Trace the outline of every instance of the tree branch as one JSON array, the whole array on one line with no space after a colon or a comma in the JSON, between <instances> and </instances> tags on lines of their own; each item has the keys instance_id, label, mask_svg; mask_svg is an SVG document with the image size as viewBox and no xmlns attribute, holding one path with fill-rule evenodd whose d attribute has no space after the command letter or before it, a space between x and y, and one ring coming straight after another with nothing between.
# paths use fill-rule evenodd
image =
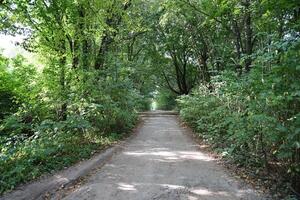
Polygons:
<instances>
[{"instance_id":1,"label":"tree branch","mask_svg":"<svg viewBox=\"0 0 300 200\"><path fill-rule=\"evenodd\" d=\"M165 73L166 72L162 72L165 79L170 90L179 95L180 95L180 92L176 91L171 85Z\"/></svg>"}]
</instances>

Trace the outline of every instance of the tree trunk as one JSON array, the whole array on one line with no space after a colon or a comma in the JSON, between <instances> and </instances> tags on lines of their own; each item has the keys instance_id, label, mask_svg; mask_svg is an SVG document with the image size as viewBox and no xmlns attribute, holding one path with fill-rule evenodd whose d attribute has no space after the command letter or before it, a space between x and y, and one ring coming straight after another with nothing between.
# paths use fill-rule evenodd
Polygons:
<instances>
[{"instance_id":1,"label":"tree trunk","mask_svg":"<svg viewBox=\"0 0 300 200\"><path fill-rule=\"evenodd\" d=\"M105 61L105 58L107 51L108 53L109 47L113 41L113 38L108 34L111 34L107 32L105 36L102 39L101 43L100 48L97 55L95 64L94 68L97 69L102 69L104 65Z\"/></svg>"},{"instance_id":2,"label":"tree trunk","mask_svg":"<svg viewBox=\"0 0 300 200\"><path fill-rule=\"evenodd\" d=\"M245 15L245 33L246 37L245 48L245 53L247 57L246 56L245 63L245 71L248 72L250 71L252 62L252 58L251 58L253 47L252 25L251 18L250 4L250 0L246 0L245 5L246 12Z\"/></svg>"},{"instance_id":3,"label":"tree trunk","mask_svg":"<svg viewBox=\"0 0 300 200\"><path fill-rule=\"evenodd\" d=\"M113 42L118 32L119 26L122 21L122 13L116 12L117 13L113 13L112 16L108 17L106 20L106 24L110 27L115 30L114 32L106 31L105 32L104 36L101 41L99 50L97 54L95 63L94 68L97 69L102 69L105 63L105 57L108 51L109 51L109 47ZM127 1L123 6L122 11L126 11L131 5L131 0ZM113 12L115 11L111 11L109 12Z\"/></svg>"},{"instance_id":4,"label":"tree trunk","mask_svg":"<svg viewBox=\"0 0 300 200\"><path fill-rule=\"evenodd\" d=\"M65 40L62 40L61 43L60 52L61 56L59 60L60 72L60 79L61 95L62 99L61 97L62 104L59 111L58 115L58 119L63 121L67 119L67 109L66 92L66 70L66 51Z\"/></svg>"},{"instance_id":5,"label":"tree trunk","mask_svg":"<svg viewBox=\"0 0 300 200\"><path fill-rule=\"evenodd\" d=\"M242 74L242 67L240 63L241 59L242 45L241 35L240 30L238 24L236 20L233 20L232 25L232 27L235 39L235 46L236 50L237 62L235 63L236 67L236 72L237 70L238 74Z\"/></svg>"}]
</instances>

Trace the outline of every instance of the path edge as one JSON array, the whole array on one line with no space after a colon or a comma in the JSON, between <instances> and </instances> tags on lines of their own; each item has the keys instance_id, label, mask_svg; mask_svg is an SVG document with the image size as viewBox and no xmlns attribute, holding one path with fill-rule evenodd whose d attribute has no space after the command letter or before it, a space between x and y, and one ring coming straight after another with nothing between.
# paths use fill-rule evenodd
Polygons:
<instances>
[{"instance_id":1,"label":"path edge","mask_svg":"<svg viewBox=\"0 0 300 200\"><path fill-rule=\"evenodd\" d=\"M71 185L81 178L86 176L95 169L101 167L108 161L112 158L112 156L119 152L123 149L124 144L135 137L141 128L144 122L140 116L136 125L127 137L101 150L90 158L85 160L80 161L73 165L67 168L51 174L43 176L37 179L25 184L18 187L12 191L4 194L3 196L0 196L0 200L29 200L44 199L47 193L53 194L60 189Z\"/></svg>"},{"instance_id":2,"label":"path edge","mask_svg":"<svg viewBox=\"0 0 300 200\"><path fill-rule=\"evenodd\" d=\"M226 175L233 180L238 182L239 183L239 187L249 189L253 192L254 192L261 198L265 200L273 200L273 198L269 191L266 191L261 188L256 188L256 184L246 179L245 177L241 176L244 173L239 173L234 169L230 167L232 167L229 163L228 165L228 160L224 159L219 153L216 153L208 143L204 142L202 138L198 136L199 132L198 134L187 122L185 122L178 114L177 119L179 122L180 127L184 130L183 132L193 143L197 145L197 149L200 151L213 158L216 164L217 165L221 168L222 168Z\"/></svg>"}]
</instances>

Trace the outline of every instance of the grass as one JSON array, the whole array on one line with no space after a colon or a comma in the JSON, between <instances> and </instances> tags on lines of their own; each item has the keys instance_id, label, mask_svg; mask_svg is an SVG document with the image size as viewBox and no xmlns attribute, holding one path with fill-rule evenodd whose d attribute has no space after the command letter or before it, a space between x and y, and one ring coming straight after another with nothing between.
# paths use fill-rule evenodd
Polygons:
<instances>
[{"instance_id":1,"label":"grass","mask_svg":"<svg viewBox=\"0 0 300 200\"><path fill-rule=\"evenodd\" d=\"M12 143L4 145L0 143L1 150L0 153L0 194L13 190L17 186L21 184L35 179L46 173L51 173L69 166L81 160L89 158L96 152L114 143L122 138L122 135L118 134L101 135L92 133L78 134L80 133L59 133L51 136L47 135L37 138L29 138L19 143Z\"/></svg>"}]
</instances>

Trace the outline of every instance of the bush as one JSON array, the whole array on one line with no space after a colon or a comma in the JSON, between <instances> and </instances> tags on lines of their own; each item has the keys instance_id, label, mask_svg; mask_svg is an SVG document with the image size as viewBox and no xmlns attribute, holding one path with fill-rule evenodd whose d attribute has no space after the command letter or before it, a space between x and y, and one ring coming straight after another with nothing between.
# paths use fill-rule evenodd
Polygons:
<instances>
[{"instance_id":1,"label":"bush","mask_svg":"<svg viewBox=\"0 0 300 200\"><path fill-rule=\"evenodd\" d=\"M176 108L176 101L177 95L168 90L165 89L161 89L158 93L155 99L157 107L156 109L159 110L172 110Z\"/></svg>"},{"instance_id":2,"label":"bush","mask_svg":"<svg viewBox=\"0 0 300 200\"><path fill-rule=\"evenodd\" d=\"M276 66L267 72L266 69L258 67L252 70L248 76L244 77L239 77L234 73L226 72L219 76L214 78L213 83L215 87L213 92L207 90L201 86L190 95L179 98L178 102L181 117L192 126L205 141L210 143L214 148L225 156L232 159L241 165L269 171L275 169L282 172L281 179L291 184L293 188L299 188L300 172L299 152L300 148L300 97L299 93L300 87L300 68L294 61L290 63L288 57L284 65Z\"/></svg>"},{"instance_id":3,"label":"bush","mask_svg":"<svg viewBox=\"0 0 300 200\"><path fill-rule=\"evenodd\" d=\"M138 106L137 100L140 95L134 90L128 80L121 80L117 83L109 79L103 79L96 70L69 72L67 76L69 80L67 90L62 90L58 83L59 74L55 72L55 62L44 68L42 72L37 72L34 66L26 64L24 58L17 57L10 61L13 70L8 70L8 63L3 64L0 57L0 171L0 194L12 189L21 183L34 179L43 174L69 166L79 160L90 157L94 152L120 139L133 128L137 120L136 110ZM65 118L60 118L63 105L66 105L64 112ZM6 105L10 105L9 110Z\"/></svg>"}]
</instances>

